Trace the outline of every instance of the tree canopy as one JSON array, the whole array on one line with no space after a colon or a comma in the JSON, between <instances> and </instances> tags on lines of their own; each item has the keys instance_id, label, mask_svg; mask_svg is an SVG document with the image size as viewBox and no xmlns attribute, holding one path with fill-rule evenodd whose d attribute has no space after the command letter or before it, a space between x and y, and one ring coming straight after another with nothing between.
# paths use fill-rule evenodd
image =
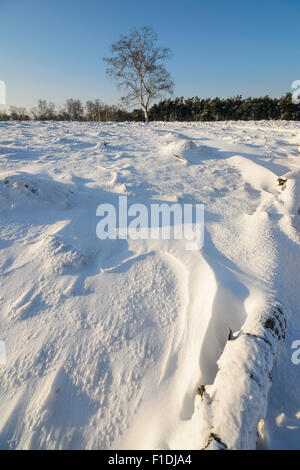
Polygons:
<instances>
[{"instance_id":1,"label":"tree canopy","mask_svg":"<svg viewBox=\"0 0 300 470\"><path fill-rule=\"evenodd\" d=\"M119 87L125 89L126 93L122 98L127 105L131 103L140 105L144 113L145 121L148 121L148 111L150 103L154 100L162 97L163 93L172 93L174 84L164 65L164 61L170 57L170 52L168 48L156 47L157 36L151 27L145 26L139 29L135 29L127 36L121 36L120 40L111 45L111 57L103 59L108 63L107 73L110 77L118 82Z\"/></svg>"}]
</instances>

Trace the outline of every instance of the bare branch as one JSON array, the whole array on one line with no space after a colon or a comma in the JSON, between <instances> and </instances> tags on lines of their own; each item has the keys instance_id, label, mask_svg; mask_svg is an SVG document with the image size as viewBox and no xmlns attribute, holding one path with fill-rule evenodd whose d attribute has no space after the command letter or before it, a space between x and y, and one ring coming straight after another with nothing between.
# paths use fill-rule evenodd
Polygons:
<instances>
[{"instance_id":1,"label":"bare branch","mask_svg":"<svg viewBox=\"0 0 300 470\"><path fill-rule=\"evenodd\" d=\"M122 97L123 102L130 103L139 103L143 109L146 121L148 121L148 110L150 103L154 100L159 98L165 93L173 94L174 84L163 63L165 60L170 58L170 50L167 48L156 47L157 35L150 26L144 26L139 29L135 29L127 36L122 35L119 41L111 45L111 57L103 59L108 65L106 72L109 77L118 82L118 87L126 90L127 94Z\"/></svg>"}]
</instances>

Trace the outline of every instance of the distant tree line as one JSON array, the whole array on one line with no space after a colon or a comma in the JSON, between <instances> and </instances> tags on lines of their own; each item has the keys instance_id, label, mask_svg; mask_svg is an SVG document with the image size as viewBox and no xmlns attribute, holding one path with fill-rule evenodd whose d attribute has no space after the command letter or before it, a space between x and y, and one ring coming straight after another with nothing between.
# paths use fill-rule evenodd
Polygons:
<instances>
[{"instance_id":1,"label":"distant tree line","mask_svg":"<svg viewBox=\"0 0 300 470\"><path fill-rule=\"evenodd\" d=\"M258 98L244 98L240 96L224 99L219 98L209 99L203 99L196 97L184 99L185 98L166 99L154 104L149 110L149 121L213 121L246 120L300 120L300 106L292 103L292 93L288 93L279 99L267 96ZM84 106L80 100L74 99L68 99L62 107L58 108L53 103L43 100L39 100L38 105L29 112L24 108L11 106L9 112L0 112L0 121L17 120L24 121L28 120L49 121L66 121L99 122L116 121L120 122L129 121L144 121L144 113L142 109L136 109L130 112L113 105L107 105L98 99L87 101Z\"/></svg>"},{"instance_id":2,"label":"distant tree line","mask_svg":"<svg viewBox=\"0 0 300 470\"><path fill-rule=\"evenodd\" d=\"M300 120L300 106L292 103L292 93L288 93L279 99L267 96L258 98L243 98L239 95L235 97L224 99L219 98L209 99L203 99L196 97L186 99L182 98L168 99L161 101L153 106L149 112L150 120L159 121L218 121L241 120Z\"/></svg>"},{"instance_id":3,"label":"distant tree line","mask_svg":"<svg viewBox=\"0 0 300 470\"><path fill-rule=\"evenodd\" d=\"M118 121L135 120L138 112L135 111L130 113L114 105L106 105L99 100L99 99L87 101L85 107L80 100L69 98L62 107L57 108L53 102L48 103L46 100L39 100L37 106L28 111L23 107L10 106L10 112L0 112L0 121L13 120L17 120L24 121L28 120L49 121L83 121L91 122Z\"/></svg>"}]
</instances>

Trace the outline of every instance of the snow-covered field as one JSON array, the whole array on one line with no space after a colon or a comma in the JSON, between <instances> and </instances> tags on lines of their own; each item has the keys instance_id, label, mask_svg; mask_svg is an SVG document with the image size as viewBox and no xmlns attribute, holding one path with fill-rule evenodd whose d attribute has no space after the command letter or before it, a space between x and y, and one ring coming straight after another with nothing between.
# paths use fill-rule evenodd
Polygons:
<instances>
[{"instance_id":1,"label":"snow-covered field","mask_svg":"<svg viewBox=\"0 0 300 470\"><path fill-rule=\"evenodd\" d=\"M6 363L0 366L0 448L37 449L200 449L205 442L203 416L197 408L197 386L214 383L218 362L230 330L236 332L273 302L280 302L288 319L287 337L275 365L265 422L260 424L259 448L281 449L300 448L300 366L292 363L292 343L300 338L300 252L299 248L300 162L297 146L300 141L300 123L282 122L188 123L33 123L0 123L0 339L6 343ZM205 239L202 251L186 251L184 240L99 240L96 235L96 207L102 203L117 203L119 195L127 195L130 201L149 205L153 202L205 203ZM221 383L216 393L218 401L231 403ZM285 190L276 183L279 176L288 178ZM236 390L245 393L237 374L234 378ZM223 430L226 436L226 419L220 417ZM175 158L173 154L186 157L187 161Z\"/></svg>"}]
</instances>

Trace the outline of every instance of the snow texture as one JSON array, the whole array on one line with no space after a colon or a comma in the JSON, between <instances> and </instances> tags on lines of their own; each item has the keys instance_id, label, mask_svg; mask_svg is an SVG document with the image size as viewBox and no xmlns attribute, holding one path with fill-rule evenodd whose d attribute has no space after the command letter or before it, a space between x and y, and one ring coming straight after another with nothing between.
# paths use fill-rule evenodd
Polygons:
<instances>
[{"instance_id":1,"label":"snow texture","mask_svg":"<svg viewBox=\"0 0 300 470\"><path fill-rule=\"evenodd\" d=\"M300 449L300 366L292 362L292 343L300 338L299 240L300 214L299 122L255 122L181 123L100 123L14 122L0 123L0 340L5 342L7 363L0 363L0 449L173 449L232 448ZM205 205L205 229L203 250L187 252L184 240L98 240L96 208L101 203L117 204L120 195L128 195L128 203L197 203ZM288 179L285 186L278 186L278 176Z\"/></svg>"}]
</instances>

